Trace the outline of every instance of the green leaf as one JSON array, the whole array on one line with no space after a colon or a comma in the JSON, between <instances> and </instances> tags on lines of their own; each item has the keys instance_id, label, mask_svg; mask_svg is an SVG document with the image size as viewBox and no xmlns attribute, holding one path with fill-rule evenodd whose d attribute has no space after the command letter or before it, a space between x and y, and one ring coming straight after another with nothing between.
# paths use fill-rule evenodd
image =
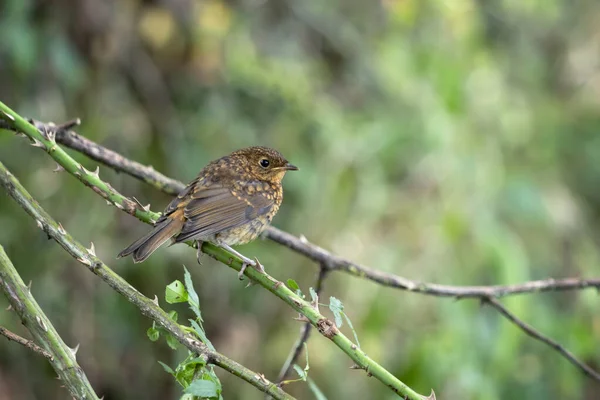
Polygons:
<instances>
[{"instance_id":1,"label":"green leaf","mask_svg":"<svg viewBox=\"0 0 600 400\"><path fill-rule=\"evenodd\" d=\"M311 298L313 303L317 303L318 301L318 296L315 290L311 287L310 286L309 290Z\"/></svg>"},{"instance_id":2,"label":"green leaf","mask_svg":"<svg viewBox=\"0 0 600 400\"><path fill-rule=\"evenodd\" d=\"M307 376L305 372L299 365L295 364L293 366L294 369L298 374L303 381L305 381L307 378Z\"/></svg>"},{"instance_id":3,"label":"green leaf","mask_svg":"<svg viewBox=\"0 0 600 400\"><path fill-rule=\"evenodd\" d=\"M323 393L318 387L314 381L314 380L309 377L307 379L307 383L309 387L316 399L317 400L327 400L326 396Z\"/></svg>"},{"instance_id":4,"label":"green leaf","mask_svg":"<svg viewBox=\"0 0 600 400\"><path fill-rule=\"evenodd\" d=\"M203 328L195 321L190 319L190 323L196 333L203 343L207 345L211 350L215 351L215 348L207 337L205 333Z\"/></svg>"},{"instance_id":5,"label":"green leaf","mask_svg":"<svg viewBox=\"0 0 600 400\"><path fill-rule=\"evenodd\" d=\"M188 293L183 284L178 280L176 280L170 284L166 287L165 296L167 303L172 304L184 302L188 301Z\"/></svg>"},{"instance_id":6,"label":"green leaf","mask_svg":"<svg viewBox=\"0 0 600 400\"><path fill-rule=\"evenodd\" d=\"M292 290L295 292L300 290L300 289L296 281L292 279L287 279L287 286Z\"/></svg>"},{"instance_id":7,"label":"green leaf","mask_svg":"<svg viewBox=\"0 0 600 400\"><path fill-rule=\"evenodd\" d=\"M199 298L193 286L193 281L192 283L191 275L185 266L184 267L184 277L185 287L188 293L188 302L192 302L189 304L192 305L196 307L199 307Z\"/></svg>"},{"instance_id":8,"label":"green leaf","mask_svg":"<svg viewBox=\"0 0 600 400\"><path fill-rule=\"evenodd\" d=\"M335 297L331 296L330 299L329 309L331 310L334 315L335 321L336 326L339 328L342 326L343 322L342 316L341 315L343 312L344 307L341 301Z\"/></svg>"},{"instance_id":9,"label":"green leaf","mask_svg":"<svg viewBox=\"0 0 600 400\"><path fill-rule=\"evenodd\" d=\"M177 322L178 314L176 311L173 310L168 313L168 314L171 319L176 322Z\"/></svg>"},{"instance_id":10,"label":"green leaf","mask_svg":"<svg viewBox=\"0 0 600 400\"><path fill-rule=\"evenodd\" d=\"M168 334L167 333L166 338L167 343L171 349L176 350L178 349L179 343L175 337L170 334Z\"/></svg>"},{"instance_id":11,"label":"green leaf","mask_svg":"<svg viewBox=\"0 0 600 400\"><path fill-rule=\"evenodd\" d=\"M160 333L158 329L153 326L147 330L147 335L150 340L154 342L158 340L160 336Z\"/></svg>"},{"instance_id":12,"label":"green leaf","mask_svg":"<svg viewBox=\"0 0 600 400\"><path fill-rule=\"evenodd\" d=\"M206 360L202 357L196 357L186 362L185 364L188 365L194 366L199 365L203 367L206 366Z\"/></svg>"},{"instance_id":13,"label":"green leaf","mask_svg":"<svg viewBox=\"0 0 600 400\"><path fill-rule=\"evenodd\" d=\"M217 385L213 382L208 380L194 380L185 390L185 392L191 394L195 396L207 398L215 397L219 396Z\"/></svg>"},{"instance_id":14,"label":"green leaf","mask_svg":"<svg viewBox=\"0 0 600 400\"><path fill-rule=\"evenodd\" d=\"M164 363L160 361L157 362L163 367L163 368L166 372L172 375L176 374L175 373L172 368L167 365Z\"/></svg>"}]
</instances>

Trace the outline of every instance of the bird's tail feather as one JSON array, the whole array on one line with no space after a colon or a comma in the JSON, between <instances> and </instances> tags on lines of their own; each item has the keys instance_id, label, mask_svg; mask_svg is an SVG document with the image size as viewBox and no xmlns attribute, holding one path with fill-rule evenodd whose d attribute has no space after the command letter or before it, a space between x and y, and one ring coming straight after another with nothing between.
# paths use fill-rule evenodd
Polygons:
<instances>
[{"instance_id":1,"label":"bird's tail feather","mask_svg":"<svg viewBox=\"0 0 600 400\"><path fill-rule=\"evenodd\" d=\"M154 251L178 232L182 227L182 221L168 218L156 226L155 226L153 230L133 243L128 247L119 253L117 257L120 258L133 254L133 259L136 264L147 259Z\"/></svg>"}]
</instances>

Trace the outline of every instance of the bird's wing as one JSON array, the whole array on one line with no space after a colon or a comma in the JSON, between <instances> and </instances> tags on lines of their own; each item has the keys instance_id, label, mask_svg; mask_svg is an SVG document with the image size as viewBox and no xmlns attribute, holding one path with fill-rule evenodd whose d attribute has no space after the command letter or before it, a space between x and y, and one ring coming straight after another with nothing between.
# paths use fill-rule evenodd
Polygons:
<instances>
[{"instance_id":1,"label":"bird's wing","mask_svg":"<svg viewBox=\"0 0 600 400\"><path fill-rule=\"evenodd\" d=\"M163 212L160 218L156 221L155 225L157 225L163 221L174 212L179 209L185 206L186 198L190 193L194 191L199 182L198 178L196 178L185 187L168 205Z\"/></svg>"},{"instance_id":2,"label":"bird's wing","mask_svg":"<svg viewBox=\"0 0 600 400\"><path fill-rule=\"evenodd\" d=\"M213 184L209 186L196 185L188 194L191 199L184 207L185 223L181 232L175 240L179 242L195 238L206 238L222 231L239 226L267 213L274 204L273 197L267 195L263 192L256 192L242 195L228 188ZM179 207L183 204L179 204L175 207Z\"/></svg>"}]
</instances>

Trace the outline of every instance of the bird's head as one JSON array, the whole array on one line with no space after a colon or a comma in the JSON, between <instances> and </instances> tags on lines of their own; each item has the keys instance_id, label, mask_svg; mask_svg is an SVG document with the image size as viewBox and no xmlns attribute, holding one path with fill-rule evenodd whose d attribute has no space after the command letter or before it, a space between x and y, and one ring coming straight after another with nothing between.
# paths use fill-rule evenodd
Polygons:
<instances>
[{"instance_id":1,"label":"bird's head","mask_svg":"<svg viewBox=\"0 0 600 400\"><path fill-rule=\"evenodd\" d=\"M261 180L269 182L280 183L287 171L295 171L299 168L288 162L280 152L271 148L259 146L255 146L238 150L230 155L239 159L243 162L245 170Z\"/></svg>"}]
</instances>

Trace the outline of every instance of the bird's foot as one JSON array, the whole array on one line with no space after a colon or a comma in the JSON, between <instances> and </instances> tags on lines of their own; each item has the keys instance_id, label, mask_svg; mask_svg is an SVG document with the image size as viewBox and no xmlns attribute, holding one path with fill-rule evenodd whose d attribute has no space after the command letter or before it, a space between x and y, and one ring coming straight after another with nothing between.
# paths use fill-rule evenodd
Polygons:
<instances>
[{"instance_id":1,"label":"bird's foot","mask_svg":"<svg viewBox=\"0 0 600 400\"><path fill-rule=\"evenodd\" d=\"M238 274L238 278L242 281L244 273L247 267L250 266L254 268L259 272L264 274L266 273L264 268L257 258L253 260L250 259L246 257L242 257L242 262L243 260L242 266Z\"/></svg>"}]
</instances>

